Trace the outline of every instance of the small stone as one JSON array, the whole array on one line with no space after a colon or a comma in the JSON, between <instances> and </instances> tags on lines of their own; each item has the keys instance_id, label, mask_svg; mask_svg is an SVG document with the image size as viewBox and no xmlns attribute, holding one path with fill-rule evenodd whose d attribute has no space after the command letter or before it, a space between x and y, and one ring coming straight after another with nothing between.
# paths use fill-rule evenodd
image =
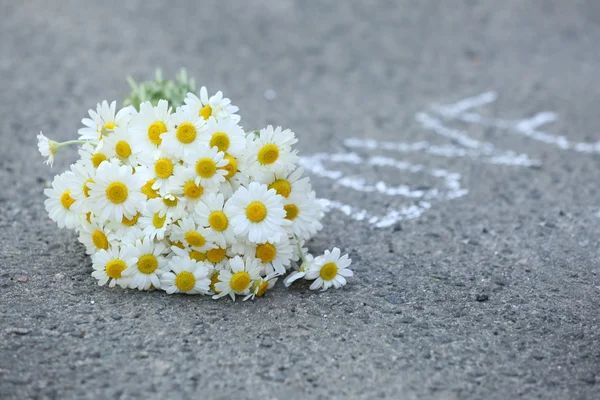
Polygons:
<instances>
[{"instance_id":1,"label":"small stone","mask_svg":"<svg viewBox=\"0 0 600 400\"><path fill-rule=\"evenodd\" d=\"M8 334L26 335L30 333L31 332L30 330L25 328L10 327L5 330Z\"/></svg>"},{"instance_id":2,"label":"small stone","mask_svg":"<svg viewBox=\"0 0 600 400\"><path fill-rule=\"evenodd\" d=\"M485 302L489 300L489 296L486 294L478 294L476 297L476 301L481 302Z\"/></svg>"},{"instance_id":3,"label":"small stone","mask_svg":"<svg viewBox=\"0 0 600 400\"><path fill-rule=\"evenodd\" d=\"M54 275L53 279L56 280L60 280L64 279L66 275L62 273L58 273Z\"/></svg>"},{"instance_id":4,"label":"small stone","mask_svg":"<svg viewBox=\"0 0 600 400\"><path fill-rule=\"evenodd\" d=\"M407 324L412 324L415 320L415 318L409 316L405 316L399 320L401 321L399 322Z\"/></svg>"},{"instance_id":5,"label":"small stone","mask_svg":"<svg viewBox=\"0 0 600 400\"><path fill-rule=\"evenodd\" d=\"M28 277L26 275L22 275L17 278L17 281L23 283L28 281Z\"/></svg>"}]
</instances>

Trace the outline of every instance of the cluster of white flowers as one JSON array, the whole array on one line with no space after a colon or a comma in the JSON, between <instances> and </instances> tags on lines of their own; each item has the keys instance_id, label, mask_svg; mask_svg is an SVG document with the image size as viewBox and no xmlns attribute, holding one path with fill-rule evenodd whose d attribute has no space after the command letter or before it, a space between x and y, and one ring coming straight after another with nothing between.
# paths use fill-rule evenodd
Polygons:
<instances>
[{"instance_id":1,"label":"cluster of white flowers","mask_svg":"<svg viewBox=\"0 0 600 400\"><path fill-rule=\"evenodd\" d=\"M92 259L94 276L98 284L143 290L161 289L169 293L206 294L214 298L243 296L244 300L262 295L273 286L279 277L293 270L284 280L286 286L301 278L314 281L309 289L340 288L353 273L348 267L352 261L337 248L315 258L305 252L304 243L320 230L323 213L309 180L297 166L298 156L292 146L298 141L292 131L270 126L259 131L245 132L239 124L238 108L219 92L210 98L204 86L198 96L188 92L184 105L173 111L166 100L160 100L155 107L149 102L142 103L138 111L130 106L116 111L116 103L103 102L83 120L78 140L60 143L50 140L40 133L38 143L40 152L51 165L58 149L67 144L79 144L80 159L65 172L55 177L51 188L45 189L45 205L50 217L59 227L76 230Z\"/></svg>"}]
</instances>

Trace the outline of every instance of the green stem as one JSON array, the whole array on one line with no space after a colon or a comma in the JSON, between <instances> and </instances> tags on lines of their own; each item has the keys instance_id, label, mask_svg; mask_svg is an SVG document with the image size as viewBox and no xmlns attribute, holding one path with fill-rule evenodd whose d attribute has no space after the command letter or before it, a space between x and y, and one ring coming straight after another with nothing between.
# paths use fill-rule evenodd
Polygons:
<instances>
[{"instance_id":1,"label":"green stem","mask_svg":"<svg viewBox=\"0 0 600 400\"><path fill-rule=\"evenodd\" d=\"M61 142L56 144L57 148L57 149L64 146L75 144L84 144L88 142L84 140L71 140L69 141Z\"/></svg>"},{"instance_id":2,"label":"green stem","mask_svg":"<svg viewBox=\"0 0 600 400\"><path fill-rule=\"evenodd\" d=\"M303 251L300 243L300 239L295 235L297 242L297 248L299 252L301 258L303 262L304 263L308 262L308 260Z\"/></svg>"}]
</instances>

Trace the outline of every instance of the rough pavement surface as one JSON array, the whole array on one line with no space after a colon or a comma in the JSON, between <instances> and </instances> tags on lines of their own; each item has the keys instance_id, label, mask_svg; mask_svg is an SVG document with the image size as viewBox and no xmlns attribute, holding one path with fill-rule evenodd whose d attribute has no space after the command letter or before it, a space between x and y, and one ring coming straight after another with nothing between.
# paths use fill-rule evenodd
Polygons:
<instances>
[{"instance_id":1,"label":"rough pavement surface","mask_svg":"<svg viewBox=\"0 0 600 400\"><path fill-rule=\"evenodd\" d=\"M537 168L506 165L469 157L445 157L422 151L400 153L347 147L343 139L352 138L463 147L460 137L443 137L414 118L435 104L448 104L493 89L499 98L476 111L487 118L524 119L544 110L556 113L556 120L539 129L574 142L598 141L600 5L596 0L549 1L490 0L343 2L266 1L221 2L108 1L24 1L0 3L0 183L0 399L164 398L317 399L375 398L486 399L526 398L595 399L600 391L600 288L598 252L600 194L597 186L598 153L575 151L498 128L438 117L445 126L502 149L522 153L542 163ZM127 73L141 80L151 78L157 65L170 77L182 66L212 91L220 89L238 105L246 129L278 123L297 132L301 154L353 152L364 159L378 155L459 174L466 194L452 200L432 199L422 216L379 228L335 210L326 216L323 230L309 245L317 253L335 245L350 253L357 276L342 290L313 294L304 283L287 290L281 286L253 303L98 288L91 276L91 264L72 232L58 230L45 214L42 190L49 180L75 159L75 151L62 153L52 170L41 163L34 138L40 130L61 141L75 136L81 119L99 100L123 99ZM424 206L423 199L356 191L334 181L312 176L318 195L380 216L410 204ZM440 187L439 179L382 166L345 164L328 166L355 177L424 189Z\"/></svg>"}]
</instances>

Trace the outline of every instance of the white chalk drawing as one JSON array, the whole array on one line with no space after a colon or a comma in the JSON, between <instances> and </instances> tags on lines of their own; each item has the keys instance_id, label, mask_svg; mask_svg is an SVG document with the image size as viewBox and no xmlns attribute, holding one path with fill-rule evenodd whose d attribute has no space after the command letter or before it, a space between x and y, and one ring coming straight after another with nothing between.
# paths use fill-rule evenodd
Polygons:
<instances>
[{"instance_id":1,"label":"white chalk drawing","mask_svg":"<svg viewBox=\"0 0 600 400\"><path fill-rule=\"evenodd\" d=\"M320 199L325 211L338 211L356 221L365 221L378 228L388 227L404 220L418 218L437 202L459 198L468 194L468 189L461 185L461 174L444 169L433 169L381 155L362 156L354 151L343 153L318 153L301 158L301 165L316 178L331 180L337 187L382 196L404 198L406 203L380 214L370 210L353 207L338 200ZM600 153L600 141L595 143L577 143L569 141L566 137L553 135L538 129L544 125L557 120L557 114L549 111L539 112L529 118L517 120L484 117L476 110L497 101L497 92L490 91L463 99L455 103L434 106L415 114L415 120L425 129L452 142L444 145L433 144L427 141L409 142L380 141L372 139L346 138L343 144L348 148L363 152L411 153L421 153L425 155L444 158L466 158L486 164L520 167L536 167L542 163L527 154L498 148L492 143L475 139L464 131L448 126L445 121L489 127L526 137L563 150L571 150L584 153ZM353 164L371 168L378 167L393 168L404 173L417 173L428 174L441 183L438 188L419 189L404 185L392 185L383 181L368 182L366 178L354 175L348 177L341 171L332 168L336 165Z\"/></svg>"}]
</instances>

